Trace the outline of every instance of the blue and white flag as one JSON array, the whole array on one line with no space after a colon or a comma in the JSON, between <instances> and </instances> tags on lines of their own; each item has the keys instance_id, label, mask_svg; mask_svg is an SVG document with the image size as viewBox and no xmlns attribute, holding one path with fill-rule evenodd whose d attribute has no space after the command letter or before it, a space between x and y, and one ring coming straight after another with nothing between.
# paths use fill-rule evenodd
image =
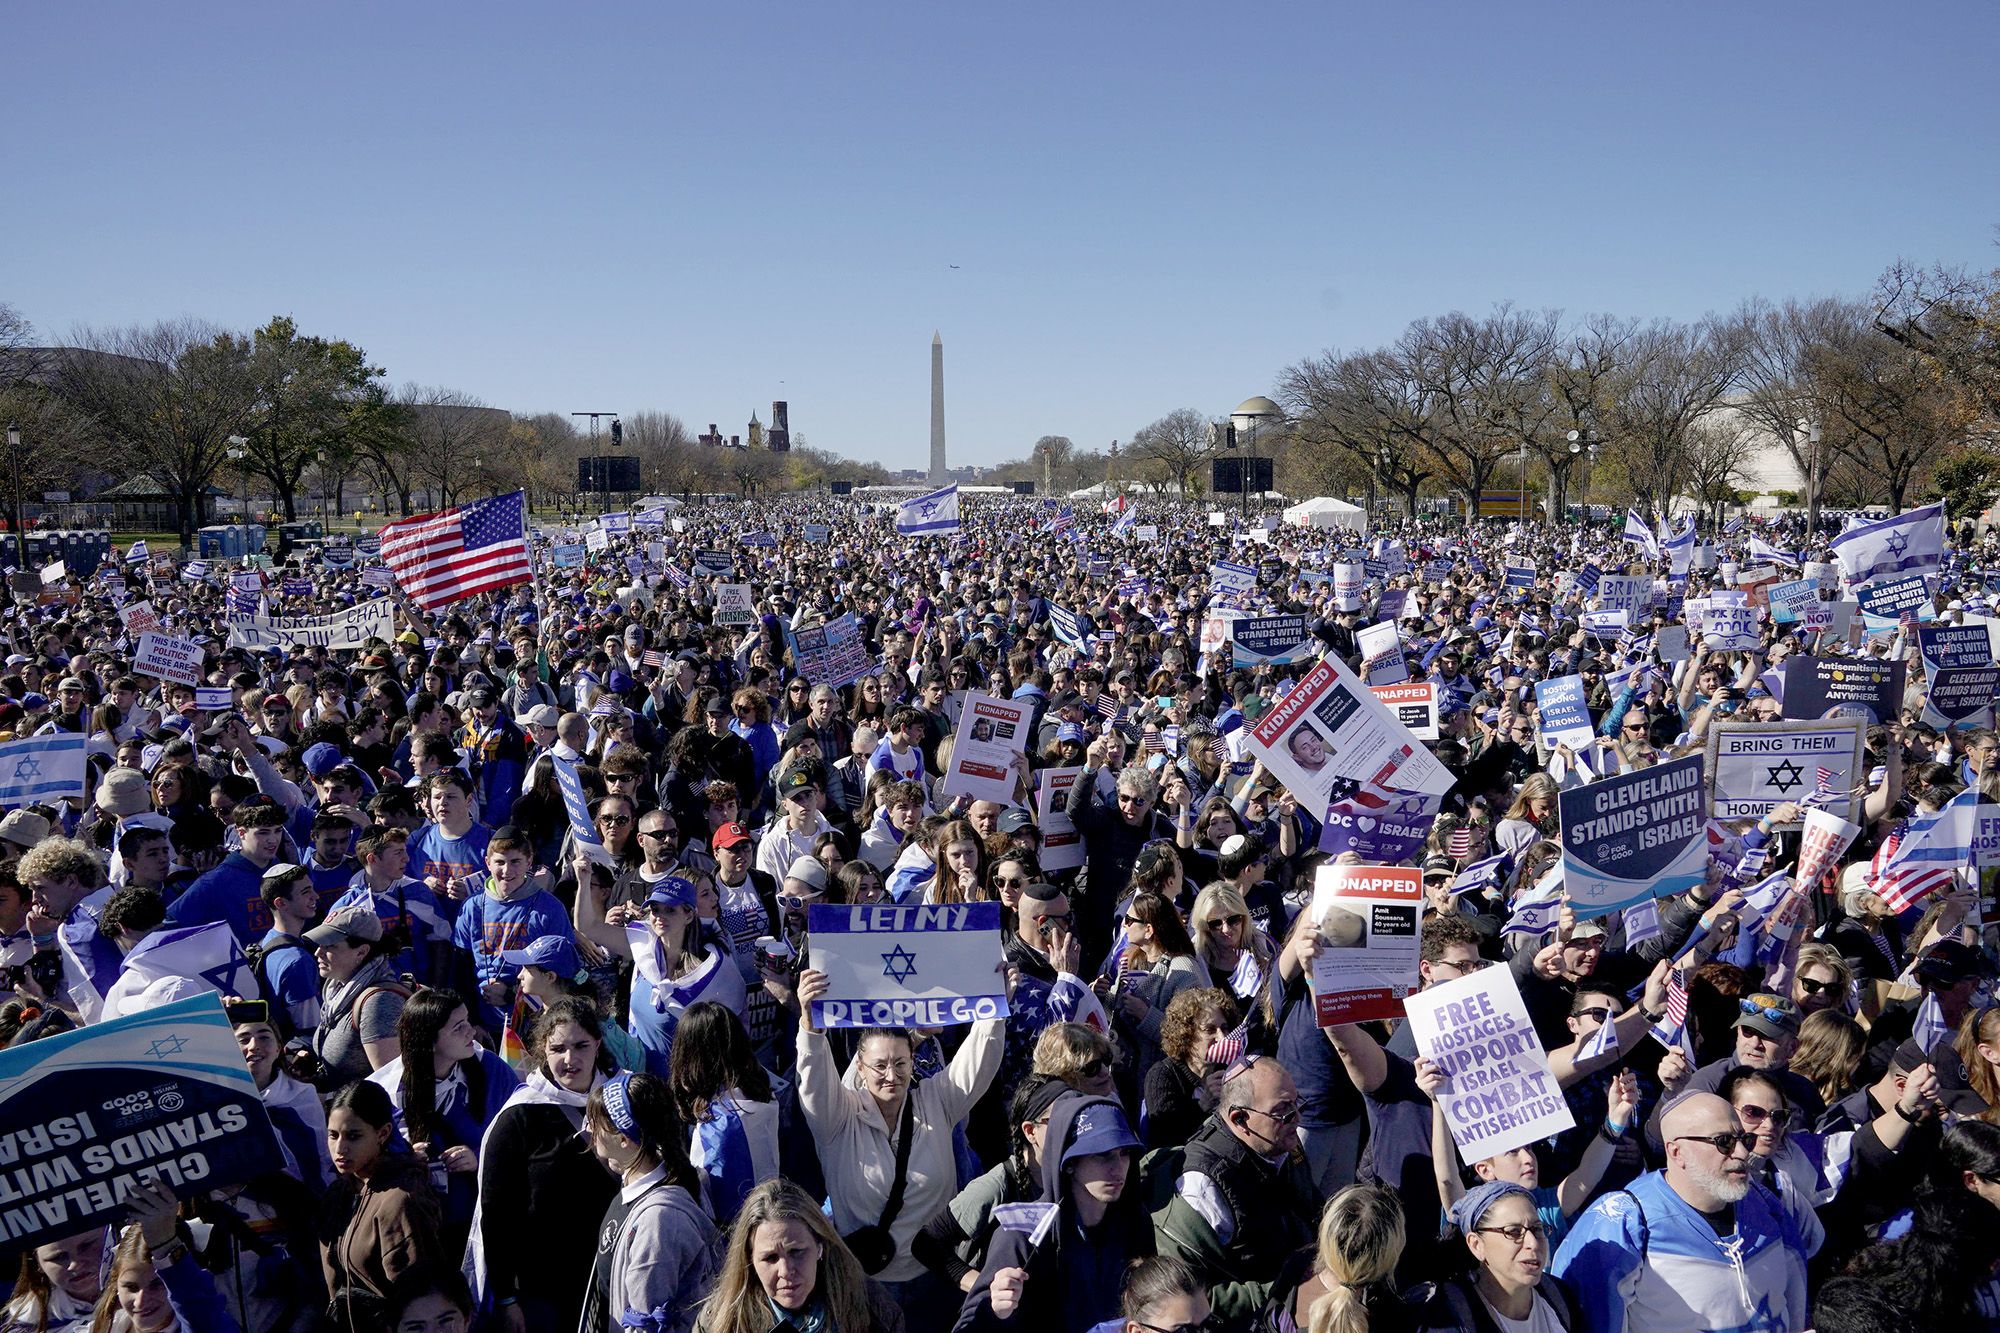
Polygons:
<instances>
[{"instance_id":1,"label":"blue and white flag","mask_svg":"<svg viewBox=\"0 0 2000 1333\"><path fill-rule=\"evenodd\" d=\"M194 582L202 582L207 579L209 571L208 561L200 560L192 560L181 567L180 576L183 580Z\"/></svg>"},{"instance_id":2,"label":"blue and white flag","mask_svg":"<svg viewBox=\"0 0 2000 1333\"><path fill-rule=\"evenodd\" d=\"M582 853L594 862L615 869L615 863L594 825L575 761L551 753L550 758L568 819L572 839Z\"/></svg>"},{"instance_id":3,"label":"blue and white flag","mask_svg":"<svg viewBox=\"0 0 2000 1333\"><path fill-rule=\"evenodd\" d=\"M1621 1049L1616 1033L1615 1013L1602 1020L1594 1031L1581 1041L1575 1060L1580 1064L1601 1057L1616 1053Z\"/></svg>"},{"instance_id":4,"label":"blue and white flag","mask_svg":"<svg viewBox=\"0 0 2000 1333\"><path fill-rule=\"evenodd\" d=\"M1557 865L1544 874L1529 890L1517 896L1508 919L1500 933L1539 936L1557 928L1563 905L1563 887L1561 867Z\"/></svg>"},{"instance_id":5,"label":"blue and white flag","mask_svg":"<svg viewBox=\"0 0 2000 1333\"><path fill-rule=\"evenodd\" d=\"M160 996L147 997L148 990L163 983L174 988L169 1000L185 999L204 987L221 995L250 999L263 998L250 964L227 922L215 921L196 926L157 929L149 934L126 955L117 979L106 992L101 1017L115 1020L151 1007Z\"/></svg>"},{"instance_id":6,"label":"blue and white flag","mask_svg":"<svg viewBox=\"0 0 2000 1333\"><path fill-rule=\"evenodd\" d=\"M1658 559L1661 552L1658 538L1652 527L1639 516L1635 509L1627 509L1622 536L1623 541L1638 545L1653 559Z\"/></svg>"},{"instance_id":7,"label":"blue and white flag","mask_svg":"<svg viewBox=\"0 0 2000 1333\"><path fill-rule=\"evenodd\" d=\"M1572 587L1587 599L1595 595L1601 578L1601 572L1595 564L1587 563L1572 575Z\"/></svg>"},{"instance_id":8,"label":"blue and white flag","mask_svg":"<svg viewBox=\"0 0 2000 1333\"><path fill-rule=\"evenodd\" d=\"M1449 891L1454 897L1465 893L1494 887L1501 883L1509 870L1509 857L1504 852L1483 859L1466 866L1455 878Z\"/></svg>"},{"instance_id":9,"label":"blue and white flag","mask_svg":"<svg viewBox=\"0 0 2000 1333\"><path fill-rule=\"evenodd\" d=\"M1116 536L1122 535L1136 523L1138 518L1138 511L1136 506L1131 506L1122 511L1114 520L1110 529L1111 535Z\"/></svg>"},{"instance_id":10,"label":"blue and white flag","mask_svg":"<svg viewBox=\"0 0 2000 1333\"><path fill-rule=\"evenodd\" d=\"M1084 635L1077 614L1052 603L1049 607L1049 613L1051 626L1059 641L1081 650L1085 645Z\"/></svg>"},{"instance_id":11,"label":"blue and white flag","mask_svg":"<svg viewBox=\"0 0 2000 1333\"><path fill-rule=\"evenodd\" d=\"M905 501L900 505L895 524L897 532L904 535L920 535L957 532L960 527L959 493L956 483L927 494Z\"/></svg>"},{"instance_id":12,"label":"blue and white flag","mask_svg":"<svg viewBox=\"0 0 2000 1333\"><path fill-rule=\"evenodd\" d=\"M1941 565L1944 545L1943 505L1941 501L1875 523L1853 523L1829 544L1846 572L1848 583L1857 585L1883 576L1936 569Z\"/></svg>"},{"instance_id":13,"label":"blue and white flag","mask_svg":"<svg viewBox=\"0 0 2000 1333\"><path fill-rule=\"evenodd\" d=\"M1770 562L1792 566L1797 566L1801 563L1798 554L1780 549L1753 533L1746 545L1748 557L1753 560Z\"/></svg>"},{"instance_id":14,"label":"blue and white flag","mask_svg":"<svg viewBox=\"0 0 2000 1333\"><path fill-rule=\"evenodd\" d=\"M1912 1038L1928 1054L1951 1036L1951 1030L1942 1015L1940 1004L1934 992L1927 991L1913 1022Z\"/></svg>"},{"instance_id":15,"label":"blue and white flag","mask_svg":"<svg viewBox=\"0 0 2000 1333\"><path fill-rule=\"evenodd\" d=\"M147 560L149 556L148 542L142 539L133 542L127 549L124 558L125 563L138 563Z\"/></svg>"},{"instance_id":16,"label":"blue and white flag","mask_svg":"<svg viewBox=\"0 0 2000 1333\"><path fill-rule=\"evenodd\" d=\"M1875 881L1874 889L1898 914L1952 883L1958 871L1970 864L1981 792L1976 787L1964 790L1934 814L1910 820Z\"/></svg>"},{"instance_id":17,"label":"blue and white flag","mask_svg":"<svg viewBox=\"0 0 2000 1333\"><path fill-rule=\"evenodd\" d=\"M70 798L82 799L85 795L86 739L82 734L54 733L0 744L0 809Z\"/></svg>"},{"instance_id":18,"label":"blue and white flag","mask_svg":"<svg viewBox=\"0 0 2000 1333\"><path fill-rule=\"evenodd\" d=\"M1746 524L1745 516L1738 515L1730 518L1724 523L1723 532L1724 536L1734 536L1740 532Z\"/></svg>"}]
</instances>

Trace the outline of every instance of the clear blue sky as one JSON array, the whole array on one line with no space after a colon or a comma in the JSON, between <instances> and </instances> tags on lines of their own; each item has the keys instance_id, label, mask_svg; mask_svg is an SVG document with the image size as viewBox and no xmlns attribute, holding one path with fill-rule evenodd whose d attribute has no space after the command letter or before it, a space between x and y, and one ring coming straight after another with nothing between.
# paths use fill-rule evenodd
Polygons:
<instances>
[{"instance_id":1,"label":"clear blue sky","mask_svg":"<svg viewBox=\"0 0 2000 1333\"><path fill-rule=\"evenodd\" d=\"M1497 302L1677 318L1730 309L1745 297L1864 292L1888 261L1997 263L2000 6L1960 4L1072 4L496 4L22 5L10 9L1 90L8 197L0 292L48 333L188 314L247 329L278 313L363 346L394 380L447 385L516 411L662 409L734 432L782 396L810 443L904 467L927 456L929 338L944 331L952 462L1017 458L1044 432L1099 448L1181 405L1220 415L1304 354L1389 341L1411 318Z\"/></svg>"}]
</instances>

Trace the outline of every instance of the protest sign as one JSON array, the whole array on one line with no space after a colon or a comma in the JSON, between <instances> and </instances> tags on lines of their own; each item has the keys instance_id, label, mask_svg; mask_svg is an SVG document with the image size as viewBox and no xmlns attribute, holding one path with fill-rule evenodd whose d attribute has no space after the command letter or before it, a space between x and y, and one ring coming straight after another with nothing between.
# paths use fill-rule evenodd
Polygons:
<instances>
[{"instance_id":1,"label":"protest sign","mask_svg":"<svg viewBox=\"0 0 2000 1333\"><path fill-rule=\"evenodd\" d=\"M608 550L610 545L610 537L605 531L598 529L592 529L584 534L583 545L588 552L597 553L602 553Z\"/></svg>"},{"instance_id":2,"label":"protest sign","mask_svg":"<svg viewBox=\"0 0 2000 1333\"><path fill-rule=\"evenodd\" d=\"M1418 990L1419 923L1423 902L1421 875L1415 868L1359 865L1321 865L1316 871L1309 911L1320 937L1320 947L1312 962L1310 982L1319 1026L1400 1018L1403 999Z\"/></svg>"},{"instance_id":3,"label":"protest sign","mask_svg":"<svg viewBox=\"0 0 2000 1333\"><path fill-rule=\"evenodd\" d=\"M1018 762L1025 752L1032 706L1029 700L1002 700L980 692L968 693L955 735L950 764L939 792L944 796L965 795L974 800L994 800L1006 805L1014 803Z\"/></svg>"},{"instance_id":4,"label":"protest sign","mask_svg":"<svg viewBox=\"0 0 2000 1333\"><path fill-rule=\"evenodd\" d=\"M1311 657L1317 644L1306 616L1284 616L1237 617L1229 626L1232 664L1239 667L1268 663L1285 664L1301 661Z\"/></svg>"},{"instance_id":5,"label":"protest sign","mask_svg":"<svg viewBox=\"0 0 2000 1333\"><path fill-rule=\"evenodd\" d=\"M823 625L797 630L794 635L794 654L799 674L814 685L825 684L836 688L850 684L875 670L877 665L854 614L848 612Z\"/></svg>"},{"instance_id":6,"label":"protest sign","mask_svg":"<svg viewBox=\"0 0 2000 1333\"><path fill-rule=\"evenodd\" d=\"M1229 526L1230 518L1228 514L1220 511L1210 511L1207 515L1207 525L1212 528L1220 528Z\"/></svg>"},{"instance_id":7,"label":"protest sign","mask_svg":"<svg viewBox=\"0 0 2000 1333\"><path fill-rule=\"evenodd\" d=\"M1973 821L1974 829L1972 847L1974 865L1981 871L2000 866L2000 805L1982 804L1975 808Z\"/></svg>"},{"instance_id":8,"label":"protest sign","mask_svg":"<svg viewBox=\"0 0 2000 1333\"><path fill-rule=\"evenodd\" d=\"M556 568L577 568L584 565L586 554L586 545L582 543L565 543L555 545L550 548L551 565Z\"/></svg>"},{"instance_id":9,"label":"protest sign","mask_svg":"<svg viewBox=\"0 0 2000 1333\"><path fill-rule=\"evenodd\" d=\"M1688 628L1684 625L1661 626L1655 633L1654 644L1655 651L1662 663L1687 660L1690 656Z\"/></svg>"},{"instance_id":10,"label":"protest sign","mask_svg":"<svg viewBox=\"0 0 2000 1333\"><path fill-rule=\"evenodd\" d=\"M615 871L619 867L596 828L575 760L551 753L550 758L567 817L572 840L578 850L593 862Z\"/></svg>"},{"instance_id":11,"label":"protest sign","mask_svg":"<svg viewBox=\"0 0 2000 1333\"><path fill-rule=\"evenodd\" d=\"M1991 666L1994 661L1994 647L1989 627L1983 624L1929 624L1917 626L1916 633L1921 659L1927 667L1968 667Z\"/></svg>"},{"instance_id":12,"label":"protest sign","mask_svg":"<svg viewBox=\"0 0 2000 1333\"><path fill-rule=\"evenodd\" d=\"M1159 541L1159 529L1157 525L1149 524L1140 524L1135 527L1134 534L1137 540L1143 544L1151 544Z\"/></svg>"},{"instance_id":13,"label":"protest sign","mask_svg":"<svg viewBox=\"0 0 2000 1333\"><path fill-rule=\"evenodd\" d=\"M1758 610L1748 605L1726 604L1710 599L1702 614L1702 632L1704 645L1711 649L1753 651L1761 645L1761 635L1758 629Z\"/></svg>"},{"instance_id":14,"label":"protest sign","mask_svg":"<svg viewBox=\"0 0 2000 1333\"><path fill-rule=\"evenodd\" d=\"M1972 667L1934 667L1926 664L1926 695L1921 718L1925 723L1945 730L1993 726L1995 692L2000 686L2000 668L1992 665Z\"/></svg>"},{"instance_id":15,"label":"protest sign","mask_svg":"<svg viewBox=\"0 0 2000 1333\"><path fill-rule=\"evenodd\" d=\"M361 570L360 581L364 586L386 589L393 588L395 584L393 571L384 566L376 566Z\"/></svg>"},{"instance_id":16,"label":"protest sign","mask_svg":"<svg viewBox=\"0 0 2000 1333\"><path fill-rule=\"evenodd\" d=\"M1833 800L1822 800L1823 807L1853 820L1857 802L1849 795L1866 774L1863 740L1867 726L1858 717L1756 723L1723 721L1710 726L1706 754L1711 796L1711 817L1723 820L1762 818L1783 802L1798 802L1822 792L1836 794Z\"/></svg>"},{"instance_id":17,"label":"protest sign","mask_svg":"<svg viewBox=\"0 0 2000 1333\"><path fill-rule=\"evenodd\" d=\"M1360 611L1363 605L1367 580L1365 568L1359 563L1343 563L1334 564L1333 571L1334 607L1336 611Z\"/></svg>"},{"instance_id":18,"label":"protest sign","mask_svg":"<svg viewBox=\"0 0 2000 1333\"><path fill-rule=\"evenodd\" d=\"M1629 615L1624 609L1583 612L1581 619L1581 627L1586 634L1602 640L1615 640L1628 628Z\"/></svg>"},{"instance_id":19,"label":"protest sign","mask_svg":"<svg viewBox=\"0 0 2000 1333\"><path fill-rule=\"evenodd\" d=\"M1419 740L1432 741L1439 737L1439 703L1436 683L1427 681L1414 681L1392 685L1370 686L1371 693L1391 711L1392 715Z\"/></svg>"},{"instance_id":20,"label":"protest sign","mask_svg":"<svg viewBox=\"0 0 2000 1333\"><path fill-rule=\"evenodd\" d=\"M1874 581L1856 590L1856 596L1863 618L1865 628L1872 632L1893 628L1907 619L1913 623L1934 620L1935 614L1925 576L1919 572Z\"/></svg>"},{"instance_id":21,"label":"protest sign","mask_svg":"<svg viewBox=\"0 0 2000 1333\"><path fill-rule=\"evenodd\" d=\"M1357 783L1351 791L1339 791L1321 818L1321 834L1317 849L1335 856L1349 851L1369 862L1389 864L1406 860L1420 854L1442 805L1442 796L1418 792L1385 791Z\"/></svg>"},{"instance_id":22,"label":"protest sign","mask_svg":"<svg viewBox=\"0 0 2000 1333\"><path fill-rule=\"evenodd\" d=\"M724 625L752 625L759 621L754 607L750 585L739 583L720 583L714 588L714 623Z\"/></svg>"},{"instance_id":23,"label":"protest sign","mask_svg":"<svg viewBox=\"0 0 2000 1333\"><path fill-rule=\"evenodd\" d=\"M1819 603L1819 588L1815 579L1802 578L1794 580L1772 584L1767 593L1772 618L1775 623L1797 623L1801 621L1807 609Z\"/></svg>"},{"instance_id":24,"label":"protest sign","mask_svg":"<svg viewBox=\"0 0 2000 1333\"><path fill-rule=\"evenodd\" d=\"M160 1180L182 1198L228 1187L283 1167L282 1150L218 996L213 992L116 1020L101 1022L0 1052L0 1160L6 1161L6 1203L0 1214L10 1251L124 1222L130 1193L138 1181Z\"/></svg>"},{"instance_id":25,"label":"protest sign","mask_svg":"<svg viewBox=\"0 0 2000 1333\"><path fill-rule=\"evenodd\" d=\"M1575 1122L1526 1011L1517 983L1507 968L1493 966L1437 985L1403 1000L1418 1051L1440 1066L1449 1079L1437 1100L1463 1161L1468 1164L1541 1140L1573 1127Z\"/></svg>"},{"instance_id":26,"label":"protest sign","mask_svg":"<svg viewBox=\"0 0 2000 1333\"><path fill-rule=\"evenodd\" d=\"M1080 867L1084 862L1084 847L1081 835L1065 812L1071 789L1084 770L1079 766L1055 768L1045 768L1038 771L1036 798L1037 822L1042 832L1040 866L1045 870L1059 870Z\"/></svg>"},{"instance_id":27,"label":"protest sign","mask_svg":"<svg viewBox=\"0 0 2000 1333\"><path fill-rule=\"evenodd\" d=\"M1784 661L1781 713L1786 718L1803 720L1830 717L1854 717L1870 725L1899 718L1904 690L1905 663L1877 659L1842 657L1837 658L1794 656Z\"/></svg>"},{"instance_id":28,"label":"protest sign","mask_svg":"<svg viewBox=\"0 0 2000 1333\"><path fill-rule=\"evenodd\" d=\"M1612 776L1558 793L1564 891L1579 917L1602 915L1654 897L1669 897L1701 883L1707 866L1706 805L1702 755Z\"/></svg>"},{"instance_id":29,"label":"protest sign","mask_svg":"<svg viewBox=\"0 0 2000 1333\"><path fill-rule=\"evenodd\" d=\"M1508 564L1504 566L1503 587L1521 590L1531 590L1534 586L1536 575L1536 565L1532 563Z\"/></svg>"},{"instance_id":30,"label":"protest sign","mask_svg":"<svg viewBox=\"0 0 2000 1333\"><path fill-rule=\"evenodd\" d=\"M1760 565L1741 569L1735 581L1737 588L1744 593L1747 605L1766 610L1770 605L1769 590L1783 579L1781 573L1774 565Z\"/></svg>"},{"instance_id":31,"label":"protest sign","mask_svg":"<svg viewBox=\"0 0 2000 1333\"><path fill-rule=\"evenodd\" d=\"M1586 688L1580 676L1571 675L1535 682L1541 741L1550 751L1560 744L1580 753L1590 745L1595 733L1586 701Z\"/></svg>"},{"instance_id":32,"label":"protest sign","mask_svg":"<svg viewBox=\"0 0 2000 1333\"><path fill-rule=\"evenodd\" d=\"M40 583L44 586L50 586L66 580L69 574L64 559L58 558L42 568L40 572Z\"/></svg>"},{"instance_id":33,"label":"protest sign","mask_svg":"<svg viewBox=\"0 0 2000 1333\"><path fill-rule=\"evenodd\" d=\"M809 522L803 525L802 534L804 540L811 543L822 544L827 543L830 539L832 530L830 524Z\"/></svg>"},{"instance_id":34,"label":"protest sign","mask_svg":"<svg viewBox=\"0 0 2000 1333\"><path fill-rule=\"evenodd\" d=\"M1248 566L1226 562L1216 562L1209 565L1208 569L1211 594L1231 595L1249 592L1255 589L1257 582L1257 572Z\"/></svg>"},{"instance_id":35,"label":"protest sign","mask_svg":"<svg viewBox=\"0 0 2000 1333\"><path fill-rule=\"evenodd\" d=\"M142 634L159 631L162 627L161 619L155 611L150 600L143 600L128 603L118 609L118 614L127 634Z\"/></svg>"},{"instance_id":36,"label":"protest sign","mask_svg":"<svg viewBox=\"0 0 2000 1333\"><path fill-rule=\"evenodd\" d=\"M734 558L732 552L726 549L705 548L696 550L693 555L693 572L698 575L714 578L728 578L734 570Z\"/></svg>"},{"instance_id":37,"label":"protest sign","mask_svg":"<svg viewBox=\"0 0 2000 1333\"><path fill-rule=\"evenodd\" d=\"M1324 809L1333 799L1337 785L1364 782L1379 788L1442 795L1453 785L1455 778L1337 658L1324 658L1249 729L1248 747L1309 810Z\"/></svg>"},{"instance_id":38,"label":"protest sign","mask_svg":"<svg viewBox=\"0 0 2000 1333\"><path fill-rule=\"evenodd\" d=\"M395 633L395 606L391 600L380 597L328 615L274 617L231 613L227 618L229 645L251 649L284 648L295 644L308 647L323 646L336 650L362 648L371 638L389 642Z\"/></svg>"},{"instance_id":39,"label":"protest sign","mask_svg":"<svg viewBox=\"0 0 2000 1333\"><path fill-rule=\"evenodd\" d=\"M1366 681L1370 686L1397 684L1408 679L1407 664L1397 626L1392 620L1361 627L1356 634Z\"/></svg>"},{"instance_id":40,"label":"protest sign","mask_svg":"<svg viewBox=\"0 0 2000 1333\"><path fill-rule=\"evenodd\" d=\"M1814 808L1806 812L1801 826L1799 854L1796 863L1796 882L1810 890L1830 870L1835 867L1860 830L1858 826L1825 809Z\"/></svg>"},{"instance_id":41,"label":"protest sign","mask_svg":"<svg viewBox=\"0 0 2000 1333\"><path fill-rule=\"evenodd\" d=\"M133 661L133 670L137 673L192 686L198 684L202 677L203 649L194 641L155 632L140 635Z\"/></svg>"},{"instance_id":42,"label":"protest sign","mask_svg":"<svg viewBox=\"0 0 2000 1333\"><path fill-rule=\"evenodd\" d=\"M814 904L808 907L810 967L827 975L827 995L812 1002L812 1020L818 1028L951 1026L1009 1015L1002 964L1001 909L997 901L900 907L889 903L860 906Z\"/></svg>"},{"instance_id":43,"label":"protest sign","mask_svg":"<svg viewBox=\"0 0 2000 1333\"><path fill-rule=\"evenodd\" d=\"M1600 609L1608 611L1621 610L1635 616L1645 603L1650 592L1651 579L1645 576L1607 575L1601 577L1598 584L1598 604Z\"/></svg>"}]
</instances>

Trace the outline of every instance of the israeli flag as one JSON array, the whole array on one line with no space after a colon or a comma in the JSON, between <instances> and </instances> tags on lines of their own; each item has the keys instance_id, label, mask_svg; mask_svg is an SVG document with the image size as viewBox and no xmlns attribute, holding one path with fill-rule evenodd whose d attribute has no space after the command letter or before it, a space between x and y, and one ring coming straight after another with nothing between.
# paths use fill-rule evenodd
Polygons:
<instances>
[{"instance_id":1,"label":"israeli flag","mask_svg":"<svg viewBox=\"0 0 2000 1333\"><path fill-rule=\"evenodd\" d=\"M1727 520L1724 525L1723 532L1724 536L1735 536L1741 531L1747 521L1744 516L1738 515Z\"/></svg>"},{"instance_id":2,"label":"israeli flag","mask_svg":"<svg viewBox=\"0 0 2000 1333\"><path fill-rule=\"evenodd\" d=\"M263 998L249 963L227 923L218 921L190 927L155 930L126 955L118 977L105 995L102 1016L106 1021L206 990L247 999ZM179 991L171 996L147 996L147 991L162 984L178 983Z\"/></svg>"},{"instance_id":3,"label":"israeli flag","mask_svg":"<svg viewBox=\"0 0 2000 1333\"><path fill-rule=\"evenodd\" d=\"M1628 508L1622 536L1625 542L1639 545L1651 558L1658 559L1660 555L1660 546L1657 536L1651 527L1637 514L1636 509Z\"/></svg>"},{"instance_id":4,"label":"israeli flag","mask_svg":"<svg viewBox=\"0 0 2000 1333\"><path fill-rule=\"evenodd\" d=\"M209 570L208 562L200 560L190 561L181 568L180 577L185 580L195 582L202 582L206 580Z\"/></svg>"},{"instance_id":5,"label":"israeli flag","mask_svg":"<svg viewBox=\"0 0 2000 1333\"><path fill-rule=\"evenodd\" d=\"M1858 585L1882 576L1936 569L1942 564L1944 537L1943 504L1939 502L1875 523L1853 523L1829 544L1846 572L1848 583Z\"/></svg>"},{"instance_id":6,"label":"israeli flag","mask_svg":"<svg viewBox=\"0 0 2000 1333\"><path fill-rule=\"evenodd\" d=\"M124 557L125 563L136 563L143 562L150 558L148 544L144 539L133 542L128 548Z\"/></svg>"},{"instance_id":7,"label":"israeli flag","mask_svg":"<svg viewBox=\"0 0 2000 1333\"><path fill-rule=\"evenodd\" d=\"M1076 648L1085 647L1084 640L1077 613L1052 604L1049 609L1051 627L1060 641Z\"/></svg>"},{"instance_id":8,"label":"israeli flag","mask_svg":"<svg viewBox=\"0 0 2000 1333\"><path fill-rule=\"evenodd\" d=\"M957 485L953 484L930 493L901 503L896 520L896 531L903 535L920 535L956 532L960 529L959 497Z\"/></svg>"},{"instance_id":9,"label":"israeli flag","mask_svg":"<svg viewBox=\"0 0 2000 1333\"><path fill-rule=\"evenodd\" d=\"M1797 554L1780 549L1754 534L1748 540L1747 551L1750 558L1754 560L1764 560L1783 565L1797 566L1801 563Z\"/></svg>"},{"instance_id":10,"label":"israeli flag","mask_svg":"<svg viewBox=\"0 0 2000 1333\"><path fill-rule=\"evenodd\" d=\"M1941 1008L1935 994L1927 993L1914 1019L1912 1037L1927 1054L1952 1034L1942 1015Z\"/></svg>"},{"instance_id":11,"label":"israeli flag","mask_svg":"<svg viewBox=\"0 0 2000 1333\"><path fill-rule=\"evenodd\" d=\"M1110 530L1113 536L1122 535L1137 522L1138 512L1135 506L1124 509L1114 521Z\"/></svg>"},{"instance_id":12,"label":"israeli flag","mask_svg":"<svg viewBox=\"0 0 2000 1333\"><path fill-rule=\"evenodd\" d=\"M85 793L86 739L82 734L53 733L0 744L0 808L11 808L27 804L69 798L82 799Z\"/></svg>"}]
</instances>

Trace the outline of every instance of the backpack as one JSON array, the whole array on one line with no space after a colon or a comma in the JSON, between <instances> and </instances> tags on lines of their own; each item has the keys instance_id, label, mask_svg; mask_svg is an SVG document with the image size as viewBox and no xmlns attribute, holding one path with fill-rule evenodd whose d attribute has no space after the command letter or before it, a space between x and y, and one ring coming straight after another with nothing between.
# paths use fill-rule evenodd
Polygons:
<instances>
[{"instance_id":1,"label":"backpack","mask_svg":"<svg viewBox=\"0 0 2000 1333\"><path fill-rule=\"evenodd\" d=\"M287 949L297 949L312 953L311 946L298 937L282 934L275 940L248 945L244 950L252 975L258 986L260 993L270 1005L271 1017L283 1043L297 1034L287 1006L279 1000L269 974L270 959L274 954Z\"/></svg>"}]
</instances>

